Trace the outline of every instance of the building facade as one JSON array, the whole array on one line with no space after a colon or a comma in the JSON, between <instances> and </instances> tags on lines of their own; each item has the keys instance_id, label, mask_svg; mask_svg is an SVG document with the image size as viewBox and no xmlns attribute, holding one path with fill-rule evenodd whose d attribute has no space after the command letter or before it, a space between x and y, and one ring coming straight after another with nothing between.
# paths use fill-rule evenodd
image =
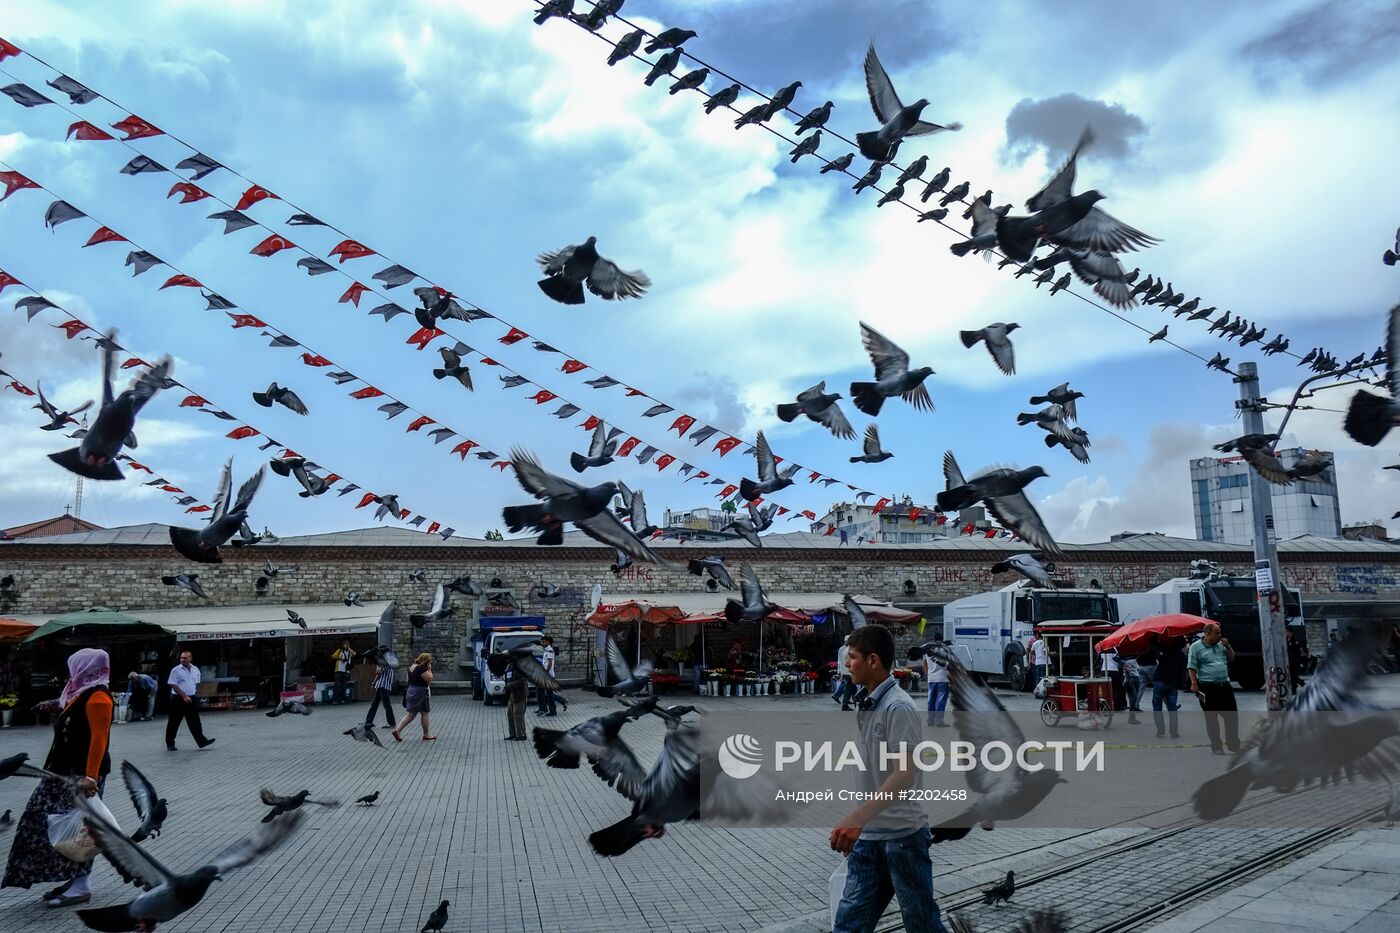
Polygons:
<instances>
[{"instance_id":1,"label":"building facade","mask_svg":"<svg viewBox=\"0 0 1400 933\"><path fill-rule=\"evenodd\" d=\"M1253 544L1253 519L1248 476L1251 468L1240 456L1197 458L1189 463L1196 537L1203 541L1248 545ZM1309 534L1324 538L1340 538L1342 531L1335 467L1330 467L1319 475L1295 481L1289 486L1271 485L1275 531L1278 541ZM1278 450L1279 459L1285 468L1292 467L1307 450L1301 448Z\"/></svg>"},{"instance_id":2,"label":"building facade","mask_svg":"<svg viewBox=\"0 0 1400 933\"><path fill-rule=\"evenodd\" d=\"M966 509L955 517L942 515L916 506L907 496L903 501L885 505L877 515L873 503L844 502L833 504L813 529L835 527L837 535L851 544L866 543L917 545L948 539L971 523L976 531L985 531L990 526L981 506Z\"/></svg>"}]
</instances>

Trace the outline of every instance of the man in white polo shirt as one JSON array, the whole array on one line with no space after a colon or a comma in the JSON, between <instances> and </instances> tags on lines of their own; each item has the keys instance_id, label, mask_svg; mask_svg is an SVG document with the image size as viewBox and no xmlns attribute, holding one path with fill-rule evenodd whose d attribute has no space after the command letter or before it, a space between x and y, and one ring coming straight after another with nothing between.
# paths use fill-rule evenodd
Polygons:
<instances>
[{"instance_id":1,"label":"man in white polo shirt","mask_svg":"<svg viewBox=\"0 0 1400 933\"><path fill-rule=\"evenodd\" d=\"M186 721L198 747L202 749L214 743L215 739L205 737L198 711L197 689L201 676L199 668L193 665L191 652L183 651L180 655L179 662L171 671L167 681L171 688L172 694L166 732L167 750L176 751L175 739L181 722Z\"/></svg>"}]
</instances>

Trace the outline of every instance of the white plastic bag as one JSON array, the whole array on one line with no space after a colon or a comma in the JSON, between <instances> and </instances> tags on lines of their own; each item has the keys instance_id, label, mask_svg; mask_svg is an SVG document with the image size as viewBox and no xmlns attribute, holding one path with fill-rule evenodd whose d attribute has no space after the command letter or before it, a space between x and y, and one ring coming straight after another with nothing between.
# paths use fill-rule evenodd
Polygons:
<instances>
[{"instance_id":1,"label":"white plastic bag","mask_svg":"<svg viewBox=\"0 0 1400 933\"><path fill-rule=\"evenodd\" d=\"M70 860L81 864L90 860L97 854L97 848L84 823L84 813L75 807L69 811L58 814L52 814L47 817L49 841L53 849ZM104 819L114 827L118 825L114 817L99 797L88 798L88 804L97 816Z\"/></svg>"},{"instance_id":2,"label":"white plastic bag","mask_svg":"<svg viewBox=\"0 0 1400 933\"><path fill-rule=\"evenodd\" d=\"M1037 683L1033 691L1034 697L1038 699L1045 699L1052 684L1052 678L1046 677L1042 677Z\"/></svg>"},{"instance_id":3,"label":"white plastic bag","mask_svg":"<svg viewBox=\"0 0 1400 933\"><path fill-rule=\"evenodd\" d=\"M834 929L840 902L842 898L847 878L847 858L843 857L831 876L829 884L829 899L831 915L831 924Z\"/></svg>"}]
</instances>

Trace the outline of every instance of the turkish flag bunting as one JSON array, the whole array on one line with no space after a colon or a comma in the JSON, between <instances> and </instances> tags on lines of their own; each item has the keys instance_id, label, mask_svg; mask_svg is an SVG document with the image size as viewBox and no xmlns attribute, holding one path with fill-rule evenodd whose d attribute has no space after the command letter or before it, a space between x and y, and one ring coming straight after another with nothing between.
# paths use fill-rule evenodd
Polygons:
<instances>
[{"instance_id":1,"label":"turkish flag bunting","mask_svg":"<svg viewBox=\"0 0 1400 933\"><path fill-rule=\"evenodd\" d=\"M996 537L998 533L997 529L988 529L985 533L985 537L990 539Z\"/></svg>"},{"instance_id":2,"label":"turkish flag bunting","mask_svg":"<svg viewBox=\"0 0 1400 933\"><path fill-rule=\"evenodd\" d=\"M170 277L160 288L162 290L169 287L176 286L203 288L202 284L191 276L183 274L177 274Z\"/></svg>"},{"instance_id":3,"label":"turkish flag bunting","mask_svg":"<svg viewBox=\"0 0 1400 933\"><path fill-rule=\"evenodd\" d=\"M352 239L345 239L330 251L329 255L339 257L339 261L343 264L347 260L373 255L375 251Z\"/></svg>"},{"instance_id":4,"label":"turkish flag bunting","mask_svg":"<svg viewBox=\"0 0 1400 933\"><path fill-rule=\"evenodd\" d=\"M127 463L131 468L143 471L151 475L152 471L148 467L128 458Z\"/></svg>"},{"instance_id":5,"label":"turkish flag bunting","mask_svg":"<svg viewBox=\"0 0 1400 933\"><path fill-rule=\"evenodd\" d=\"M570 359L563 362L560 370L568 374L573 374L587 368L587 364L575 359Z\"/></svg>"},{"instance_id":6,"label":"turkish flag bunting","mask_svg":"<svg viewBox=\"0 0 1400 933\"><path fill-rule=\"evenodd\" d=\"M180 408L197 408L205 406L209 404L208 400L201 396L192 394L184 398L179 405Z\"/></svg>"},{"instance_id":7,"label":"turkish flag bunting","mask_svg":"<svg viewBox=\"0 0 1400 933\"><path fill-rule=\"evenodd\" d=\"M492 467L499 469L503 472L507 466L511 466L511 461L507 460L500 460L492 463Z\"/></svg>"},{"instance_id":8,"label":"turkish flag bunting","mask_svg":"<svg viewBox=\"0 0 1400 933\"><path fill-rule=\"evenodd\" d=\"M729 437L716 443L714 449L720 451L722 456L726 455L740 444L740 439L733 437Z\"/></svg>"},{"instance_id":9,"label":"turkish flag bunting","mask_svg":"<svg viewBox=\"0 0 1400 933\"><path fill-rule=\"evenodd\" d=\"M618 450L616 456L622 458L629 456L633 449L637 447L641 440L635 437L629 437L629 439L622 444Z\"/></svg>"},{"instance_id":10,"label":"turkish flag bunting","mask_svg":"<svg viewBox=\"0 0 1400 933\"><path fill-rule=\"evenodd\" d=\"M132 357L123 362L120 367L123 370L125 370L139 366L151 366L148 362L136 357Z\"/></svg>"},{"instance_id":11,"label":"turkish flag bunting","mask_svg":"<svg viewBox=\"0 0 1400 933\"><path fill-rule=\"evenodd\" d=\"M694 475L688 478L685 482L690 482L691 480L704 478L710 475L707 471L699 471Z\"/></svg>"},{"instance_id":12,"label":"turkish flag bunting","mask_svg":"<svg viewBox=\"0 0 1400 933\"><path fill-rule=\"evenodd\" d=\"M0 270L0 292L10 285L23 284L20 280L6 272Z\"/></svg>"},{"instance_id":13,"label":"turkish flag bunting","mask_svg":"<svg viewBox=\"0 0 1400 933\"><path fill-rule=\"evenodd\" d=\"M431 522L427 529L426 533L432 534L438 531L440 527L440 523L435 521Z\"/></svg>"},{"instance_id":14,"label":"turkish flag bunting","mask_svg":"<svg viewBox=\"0 0 1400 933\"><path fill-rule=\"evenodd\" d=\"M882 497L876 503L872 511L872 515L878 514L890 503L890 499Z\"/></svg>"},{"instance_id":15,"label":"turkish flag bunting","mask_svg":"<svg viewBox=\"0 0 1400 933\"><path fill-rule=\"evenodd\" d=\"M361 295L368 290L366 286L356 281L351 284L340 298L338 303L344 303L348 302L358 307Z\"/></svg>"},{"instance_id":16,"label":"turkish flag bunting","mask_svg":"<svg viewBox=\"0 0 1400 933\"><path fill-rule=\"evenodd\" d=\"M695 419L688 415L682 414L675 419L670 428L678 431L678 435L683 437L686 432L694 425Z\"/></svg>"},{"instance_id":17,"label":"turkish flag bunting","mask_svg":"<svg viewBox=\"0 0 1400 933\"><path fill-rule=\"evenodd\" d=\"M777 516L781 516L791 511L786 507L779 506L777 513L776 512Z\"/></svg>"},{"instance_id":18,"label":"turkish flag bunting","mask_svg":"<svg viewBox=\"0 0 1400 933\"><path fill-rule=\"evenodd\" d=\"M725 499L738 490L738 486L733 484L727 484L716 497L718 498Z\"/></svg>"},{"instance_id":19,"label":"turkish flag bunting","mask_svg":"<svg viewBox=\"0 0 1400 933\"><path fill-rule=\"evenodd\" d=\"M210 197L208 193L199 187L189 182L176 182L167 194L167 199L177 193L181 194L180 204L185 204L201 200Z\"/></svg>"},{"instance_id":20,"label":"turkish flag bunting","mask_svg":"<svg viewBox=\"0 0 1400 933\"><path fill-rule=\"evenodd\" d=\"M237 329L245 327L267 327L267 324L254 316L250 314L235 314L226 312L233 322L233 329Z\"/></svg>"},{"instance_id":21,"label":"turkish flag bunting","mask_svg":"<svg viewBox=\"0 0 1400 933\"><path fill-rule=\"evenodd\" d=\"M323 480L327 487L341 479L341 477L337 474L331 473L326 475Z\"/></svg>"},{"instance_id":22,"label":"turkish flag bunting","mask_svg":"<svg viewBox=\"0 0 1400 933\"><path fill-rule=\"evenodd\" d=\"M479 446L477 442L470 440L465 440L454 447L450 452L455 453L463 460L473 448Z\"/></svg>"},{"instance_id":23,"label":"turkish flag bunting","mask_svg":"<svg viewBox=\"0 0 1400 933\"><path fill-rule=\"evenodd\" d=\"M256 184L252 184L241 196L235 207L237 211L244 211L262 200L270 198L279 199L275 194Z\"/></svg>"},{"instance_id":24,"label":"turkish flag bunting","mask_svg":"<svg viewBox=\"0 0 1400 933\"><path fill-rule=\"evenodd\" d=\"M160 486L161 491L164 491L172 493L181 493L185 491L177 487L169 484Z\"/></svg>"},{"instance_id":25,"label":"turkish flag bunting","mask_svg":"<svg viewBox=\"0 0 1400 933\"><path fill-rule=\"evenodd\" d=\"M258 436L261 432L250 426L245 425L235 429L227 434L225 437L236 440L240 440Z\"/></svg>"},{"instance_id":26,"label":"turkish flag bunting","mask_svg":"<svg viewBox=\"0 0 1400 933\"><path fill-rule=\"evenodd\" d=\"M126 135L124 141L129 141L161 135L164 135L163 131L133 114L116 123L110 125Z\"/></svg>"},{"instance_id":27,"label":"turkish flag bunting","mask_svg":"<svg viewBox=\"0 0 1400 933\"><path fill-rule=\"evenodd\" d=\"M836 530L836 525L832 525L827 528L824 536L829 536L833 534Z\"/></svg>"},{"instance_id":28,"label":"turkish flag bunting","mask_svg":"<svg viewBox=\"0 0 1400 933\"><path fill-rule=\"evenodd\" d=\"M207 505L197 505L186 509L186 513L200 513L212 511L211 507Z\"/></svg>"},{"instance_id":29,"label":"turkish flag bunting","mask_svg":"<svg viewBox=\"0 0 1400 933\"><path fill-rule=\"evenodd\" d=\"M969 535L975 530L975 526L973 523L969 522L960 530L960 534L965 534Z\"/></svg>"},{"instance_id":30,"label":"turkish flag bunting","mask_svg":"<svg viewBox=\"0 0 1400 933\"><path fill-rule=\"evenodd\" d=\"M943 514L938 514L935 519L936 525L940 527L944 526L947 523L948 519L947 515Z\"/></svg>"},{"instance_id":31,"label":"turkish flag bunting","mask_svg":"<svg viewBox=\"0 0 1400 933\"><path fill-rule=\"evenodd\" d=\"M917 521L922 511L919 507L911 507L908 514L910 521Z\"/></svg>"},{"instance_id":32,"label":"turkish flag bunting","mask_svg":"<svg viewBox=\"0 0 1400 933\"><path fill-rule=\"evenodd\" d=\"M76 336L89 328L88 325L75 319L58 325L51 325L56 328L64 330L68 339L72 339Z\"/></svg>"},{"instance_id":33,"label":"turkish flag bunting","mask_svg":"<svg viewBox=\"0 0 1400 933\"><path fill-rule=\"evenodd\" d=\"M435 423L434 419L427 416L421 416L410 424L406 430L406 433L416 432L426 425Z\"/></svg>"},{"instance_id":34,"label":"turkish flag bunting","mask_svg":"<svg viewBox=\"0 0 1400 933\"><path fill-rule=\"evenodd\" d=\"M421 352L431 341L444 334L444 331L435 328L420 328L412 335L407 339L406 344L412 345L416 345Z\"/></svg>"},{"instance_id":35,"label":"turkish flag bunting","mask_svg":"<svg viewBox=\"0 0 1400 933\"><path fill-rule=\"evenodd\" d=\"M9 57L15 57L21 54L22 50L17 46L0 37L0 62Z\"/></svg>"},{"instance_id":36,"label":"turkish flag bunting","mask_svg":"<svg viewBox=\"0 0 1400 933\"><path fill-rule=\"evenodd\" d=\"M558 397L556 394L547 390L541 390L530 398L538 404L544 404L552 401Z\"/></svg>"},{"instance_id":37,"label":"turkish flag bunting","mask_svg":"<svg viewBox=\"0 0 1400 933\"><path fill-rule=\"evenodd\" d=\"M363 508L377 500L377 495L371 492L366 492L355 507L357 509Z\"/></svg>"},{"instance_id":38,"label":"turkish flag bunting","mask_svg":"<svg viewBox=\"0 0 1400 933\"><path fill-rule=\"evenodd\" d=\"M511 327L509 331L505 336L498 338L498 342L506 345L510 345L528 337L527 333L515 327Z\"/></svg>"},{"instance_id":39,"label":"turkish flag bunting","mask_svg":"<svg viewBox=\"0 0 1400 933\"><path fill-rule=\"evenodd\" d=\"M16 191L25 188L39 188L38 184L16 171L5 171L0 173L0 181L5 185L5 194L0 197L0 201L5 200Z\"/></svg>"},{"instance_id":40,"label":"turkish flag bunting","mask_svg":"<svg viewBox=\"0 0 1400 933\"><path fill-rule=\"evenodd\" d=\"M8 387L13 389L20 394L26 396L35 396L34 392L16 380L12 380L8 385Z\"/></svg>"},{"instance_id":41,"label":"turkish flag bunting","mask_svg":"<svg viewBox=\"0 0 1400 933\"><path fill-rule=\"evenodd\" d=\"M332 365L332 361L322 356L309 353L304 353L301 357L304 364L314 367L323 367Z\"/></svg>"},{"instance_id":42,"label":"turkish flag bunting","mask_svg":"<svg viewBox=\"0 0 1400 933\"><path fill-rule=\"evenodd\" d=\"M271 234L250 250L250 254L265 257L271 256L284 249L297 248L295 244L281 236L276 234Z\"/></svg>"},{"instance_id":43,"label":"turkish flag bunting","mask_svg":"<svg viewBox=\"0 0 1400 933\"><path fill-rule=\"evenodd\" d=\"M484 365L496 366L500 366L500 363L488 357L483 356L480 362Z\"/></svg>"},{"instance_id":44,"label":"turkish flag bunting","mask_svg":"<svg viewBox=\"0 0 1400 933\"><path fill-rule=\"evenodd\" d=\"M804 517L812 521L816 521L816 517L813 511L809 510L803 510L800 514Z\"/></svg>"},{"instance_id":45,"label":"turkish flag bunting","mask_svg":"<svg viewBox=\"0 0 1400 933\"><path fill-rule=\"evenodd\" d=\"M758 497L758 498L748 501L748 504L756 508L761 505L763 501L763 497Z\"/></svg>"},{"instance_id":46,"label":"turkish flag bunting","mask_svg":"<svg viewBox=\"0 0 1400 933\"><path fill-rule=\"evenodd\" d=\"M92 141L113 140L113 136L95 125L87 121L77 121L69 126L65 139L75 137L79 140Z\"/></svg>"},{"instance_id":47,"label":"turkish flag bunting","mask_svg":"<svg viewBox=\"0 0 1400 933\"><path fill-rule=\"evenodd\" d=\"M669 454L662 454L661 456L657 457L655 461L658 471L658 472L662 471L672 463L675 461L675 457Z\"/></svg>"},{"instance_id":48,"label":"turkish flag bunting","mask_svg":"<svg viewBox=\"0 0 1400 933\"><path fill-rule=\"evenodd\" d=\"M108 227L102 226L92 234L88 241L84 245L84 248L103 243L121 241L126 241L127 238Z\"/></svg>"},{"instance_id":49,"label":"turkish flag bunting","mask_svg":"<svg viewBox=\"0 0 1400 933\"><path fill-rule=\"evenodd\" d=\"M380 390L372 386L371 385L351 393L350 397L361 400L374 398L382 396L384 393Z\"/></svg>"},{"instance_id":50,"label":"turkish flag bunting","mask_svg":"<svg viewBox=\"0 0 1400 933\"><path fill-rule=\"evenodd\" d=\"M597 428L601 421L597 416L591 416L580 426L584 430L591 431Z\"/></svg>"},{"instance_id":51,"label":"turkish flag bunting","mask_svg":"<svg viewBox=\"0 0 1400 933\"><path fill-rule=\"evenodd\" d=\"M628 388L627 391L627 397L643 396L646 397L646 393L636 389Z\"/></svg>"}]
</instances>

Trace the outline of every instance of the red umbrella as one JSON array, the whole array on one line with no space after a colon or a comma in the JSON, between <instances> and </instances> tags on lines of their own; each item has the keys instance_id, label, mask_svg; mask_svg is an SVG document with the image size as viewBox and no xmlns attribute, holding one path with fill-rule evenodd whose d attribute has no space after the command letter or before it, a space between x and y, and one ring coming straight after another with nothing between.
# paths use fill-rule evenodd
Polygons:
<instances>
[{"instance_id":1,"label":"red umbrella","mask_svg":"<svg viewBox=\"0 0 1400 933\"><path fill-rule=\"evenodd\" d=\"M1169 638L1199 633L1210 620L1198 616L1186 614L1165 614L1144 618L1123 626L1115 632L1097 643L1094 649L1100 652L1117 649L1121 655L1132 656L1139 654L1146 649L1150 636L1155 635Z\"/></svg>"}]
</instances>

